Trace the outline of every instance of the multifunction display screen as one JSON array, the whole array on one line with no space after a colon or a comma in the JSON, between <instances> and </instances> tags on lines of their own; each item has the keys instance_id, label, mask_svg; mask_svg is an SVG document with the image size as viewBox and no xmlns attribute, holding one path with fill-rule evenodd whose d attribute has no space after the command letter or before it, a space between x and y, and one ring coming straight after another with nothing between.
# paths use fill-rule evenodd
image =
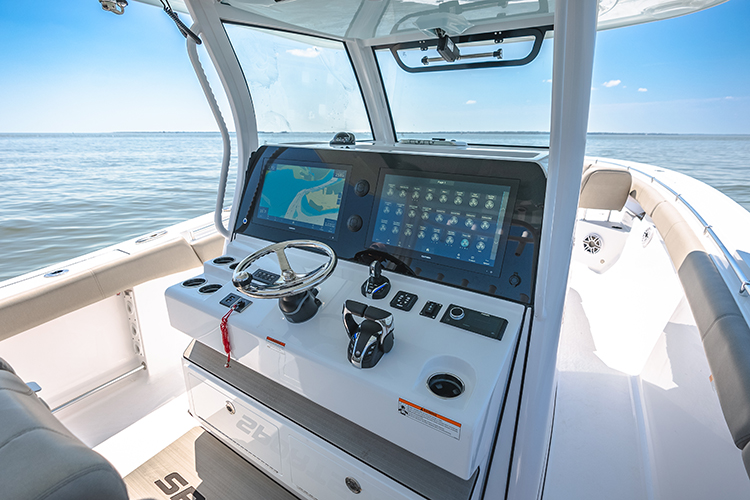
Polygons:
<instances>
[{"instance_id":1,"label":"multifunction display screen","mask_svg":"<svg viewBox=\"0 0 750 500\"><path fill-rule=\"evenodd\" d=\"M299 164L270 163L265 169L260 200L257 211L256 218L333 234L335 233L347 174L346 169L312 167Z\"/></svg>"},{"instance_id":2,"label":"multifunction display screen","mask_svg":"<svg viewBox=\"0 0 750 500\"><path fill-rule=\"evenodd\" d=\"M433 178L385 174L378 209L373 228L373 242L422 253L426 259L431 255L493 267L499 250L503 251L507 237L506 213L512 189L511 185L470 182L445 178Z\"/></svg>"}]
</instances>

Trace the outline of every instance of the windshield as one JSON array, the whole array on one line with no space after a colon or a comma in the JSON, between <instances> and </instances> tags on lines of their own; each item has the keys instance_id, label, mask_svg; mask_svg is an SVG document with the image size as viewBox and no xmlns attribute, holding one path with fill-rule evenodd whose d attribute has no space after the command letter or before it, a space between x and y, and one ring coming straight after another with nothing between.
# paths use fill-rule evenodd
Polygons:
<instances>
[{"instance_id":1,"label":"windshield","mask_svg":"<svg viewBox=\"0 0 750 500\"><path fill-rule=\"evenodd\" d=\"M353 71L347 51L341 42L307 36L226 23L225 28L243 71L253 102L259 132L292 133L330 133L330 139L334 133L342 131L353 132L358 140L372 140L372 133L359 86Z\"/></svg>"},{"instance_id":2,"label":"windshield","mask_svg":"<svg viewBox=\"0 0 750 500\"><path fill-rule=\"evenodd\" d=\"M409 72L401 67L419 68L425 59L433 60L432 52L418 49L397 50L401 66L388 47L375 50L390 107L397 139L430 139L437 138L477 144L548 147L551 110L552 40L545 40L536 58L528 64L518 66L421 72ZM528 40L517 43L503 45L504 57L513 58L515 53L522 54L528 50ZM445 63L440 69L448 69L451 63ZM480 47L475 50L488 50Z\"/></svg>"}]
</instances>

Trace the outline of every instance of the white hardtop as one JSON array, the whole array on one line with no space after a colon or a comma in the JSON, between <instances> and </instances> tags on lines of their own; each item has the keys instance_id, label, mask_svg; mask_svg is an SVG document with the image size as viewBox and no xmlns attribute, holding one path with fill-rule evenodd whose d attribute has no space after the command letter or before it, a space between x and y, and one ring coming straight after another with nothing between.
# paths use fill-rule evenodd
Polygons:
<instances>
[{"instance_id":1,"label":"white hardtop","mask_svg":"<svg viewBox=\"0 0 750 500\"><path fill-rule=\"evenodd\" d=\"M556 0L455 0L451 1L421 0L223 0L221 5L235 9L238 15L251 14L247 20L262 25L284 27L291 31L300 31L344 39L361 39L368 45L377 45L435 37L430 30L437 28L443 29L450 35L466 35L539 26L553 25ZM676 17L706 9L723 3L727 0L600 0L597 29L603 30L639 24ZM188 13L184 0L175 0L170 2L174 10ZM138 0L143 2L161 6L160 0Z\"/></svg>"}]
</instances>

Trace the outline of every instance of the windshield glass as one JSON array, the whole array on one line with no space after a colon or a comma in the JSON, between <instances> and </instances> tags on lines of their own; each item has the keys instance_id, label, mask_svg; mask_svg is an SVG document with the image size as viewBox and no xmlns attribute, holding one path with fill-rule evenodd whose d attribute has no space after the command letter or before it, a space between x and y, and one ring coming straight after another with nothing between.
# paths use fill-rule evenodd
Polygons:
<instances>
[{"instance_id":1,"label":"windshield glass","mask_svg":"<svg viewBox=\"0 0 750 500\"><path fill-rule=\"evenodd\" d=\"M408 72L400 67L389 48L375 50L389 103L397 139L430 139L437 138L477 144L548 147L551 110L552 40L545 40L537 57L527 65L502 67L421 72ZM432 56L430 51L397 50L403 64L409 67L419 67L423 58ZM515 50L525 51L521 42L516 47L504 45L505 56L511 56Z\"/></svg>"},{"instance_id":2,"label":"windshield glass","mask_svg":"<svg viewBox=\"0 0 750 500\"><path fill-rule=\"evenodd\" d=\"M227 23L225 27L243 71L253 102L259 132L330 133L331 139L334 133L344 131L353 132L358 140L372 140L372 133L359 86L343 43L324 39Z\"/></svg>"}]
</instances>

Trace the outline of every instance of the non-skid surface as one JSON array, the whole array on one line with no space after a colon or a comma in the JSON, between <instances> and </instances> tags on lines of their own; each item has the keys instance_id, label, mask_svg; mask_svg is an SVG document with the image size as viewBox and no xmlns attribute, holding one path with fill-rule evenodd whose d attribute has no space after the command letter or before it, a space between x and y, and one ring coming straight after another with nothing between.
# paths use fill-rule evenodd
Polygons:
<instances>
[{"instance_id":1,"label":"non-skid surface","mask_svg":"<svg viewBox=\"0 0 750 500\"><path fill-rule=\"evenodd\" d=\"M131 500L169 500L173 499L202 500L220 499L225 500L288 500L297 498L261 472L234 452L220 441L199 427L195 427L128 475L125 480Z\"/></svg>"}]
</instances>

